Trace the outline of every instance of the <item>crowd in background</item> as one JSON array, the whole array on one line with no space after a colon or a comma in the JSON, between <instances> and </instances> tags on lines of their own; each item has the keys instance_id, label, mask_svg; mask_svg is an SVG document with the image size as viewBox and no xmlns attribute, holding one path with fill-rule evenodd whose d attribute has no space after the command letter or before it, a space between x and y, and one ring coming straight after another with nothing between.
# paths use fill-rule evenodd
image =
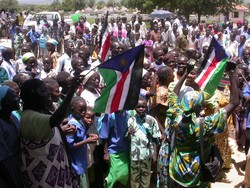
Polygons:
<instances>
[{"instance_id":1,"label":"crowd in background","mask_svg":"<svg viewBox=\"0 0 250 188\"><path fill-rule=\"evenodd\" d=\"M12 47L3 47L0 71L0 135L0 184L6 187L120 187L148 187L152 183L159 187L209 187L208 182L203 182L199 162L199 122L195 117L204 117L206 145L215 142L218 146L224 161L223 169L231 169L231 152L228 142L229 136L237 140L238 150L247 154L250 143L250 125L248 117L248 109L250 97L249 78L250 44L250 27L247 20L240 20L235 23L231 22L207 24L203 19L199 24L195 19L189 22L183 17L152 19L148 27L140 15L133 15L130 21L125 17L110 17L107 28L111 36L110 58L139 45L144 44L144 56L142 81L139 100L134 110L117 112L110 114L95 114L93 110L96 99L100 96L105 84L98 71L94 68L101 63L98 57L100 34L106 17L96 18L94 23L90 24L85 16L80 16L78 21L71 26L62 20L48 21L45 15L38 18L36 24L28 28L23 28L23 23L32 17L29 12L16 14L2 10L0 36L11 39ZM233 58L229 60L230 64L213 96L206 99L195 80L213 37L218 41ZM176 129L176 143L171 147L171 126ZM190 59L195 61L195 67L189 64Z\"/></svg>"}]
</instances>

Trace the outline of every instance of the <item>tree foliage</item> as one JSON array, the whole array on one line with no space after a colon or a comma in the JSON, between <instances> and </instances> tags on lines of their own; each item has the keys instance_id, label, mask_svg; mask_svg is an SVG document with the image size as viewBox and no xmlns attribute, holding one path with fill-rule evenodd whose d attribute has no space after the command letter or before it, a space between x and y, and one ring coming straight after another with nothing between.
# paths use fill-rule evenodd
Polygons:
<instances>
[{"instance_id":1,"label":"tree foliage","mask_svg":"<svg viewBox=\"0 0 250 188\"><path fill-rule=\"evenodd\" d=\"M100 2L96 3L96 7L97 9L101 9L105 7L106 5L105 1L98 1Z\"/></svg>"},{"instance_id":2,"label":"tree foliage","mask_svg":"<svg viewBox=\"0 0 250 188\"><path fill-rule=\"evenodd\" d=\"M54 0L48 8L50 9L48 10L54 11L58 11L62 9L62 5L60 1L58 0Z\"/></svg>"},{"instance_id":3,"label":"tree foliage","mask_svg":"<svg viewBox=\"0 0 250 188\"><path fill-rule=\"evenodd\" d=\"M88 0L87 2L87 6L91 8L93 8L96 2L95 0Z\"/></svg>"},{"instance_id":4,"label":"tree foliage","mask_svg":"<svg viewBox=\"0 0 250 188\"><path fill-rule=\"evenodd\" d=\"M184 15L188 18L190 14L195 13L199 15L197 16L206 15L213 15L220 12L227 12L233 9L236 4L238 4L242 3L242 0L170 0L166 1L160 0L121 0L121 4L126 7L129 8L136 8L141 12L146 13L150 13L154 9L158 8L159 9L167 9L171 11L179 10L180 13Z\"/></svg>"},{"instance_id":5,"label":"tree foliage","mask_svg":"<svg viewBox=\"0 0 250 188\"><path fill-rule=\"evenodd\" d=\"M72 11L81 10L85 8L86 2L85 0L62 0L62 9L65 11Z\"/></svg>"},{"instance_id":6,"label":"tree foliage","mask_svg":"<svg viewBox=\"0 0 250 188\"><path fill-rule=\"evenodd\" d=\"M17 0L1 0L0 3L0 8L3 9L7 9L5 10L10 11L19 12L21 10L21 6L19 4Z\"/></svg>"}]
</instances>

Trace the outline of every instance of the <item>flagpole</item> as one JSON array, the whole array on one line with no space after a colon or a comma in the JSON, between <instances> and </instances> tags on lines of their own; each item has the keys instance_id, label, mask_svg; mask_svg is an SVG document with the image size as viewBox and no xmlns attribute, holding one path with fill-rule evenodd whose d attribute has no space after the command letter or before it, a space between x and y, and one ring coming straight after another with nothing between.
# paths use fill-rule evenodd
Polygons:
<instances>
[{"instance_id":1,"label":"flagpole","mask_svg":"<svg viewBox=\"0 0 250 188\"><path fill-rule=\"evenodd\" d=\"M108 25L108 17L109 11L107 11L106 14L104 23L103 23L101 32L100 36L99 45L101 49L102 43L102 37Z\"/></svg>"}]
</instances>

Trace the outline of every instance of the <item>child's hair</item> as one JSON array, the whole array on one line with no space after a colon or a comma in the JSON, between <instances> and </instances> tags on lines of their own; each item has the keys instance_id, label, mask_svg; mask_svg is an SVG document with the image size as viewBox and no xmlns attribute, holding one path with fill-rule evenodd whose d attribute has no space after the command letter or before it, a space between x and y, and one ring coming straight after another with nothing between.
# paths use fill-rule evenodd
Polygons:
<instances>
[{"instance_id":1,"label":"child's hair","mask_svg":"<svg viewBox=\"0 0 250 188\"><path fill-rule=\"evenodd\" d=\"M51 78L46 78L44 79L43 80L43 81L46 85L50 87L51 86L55 84L59 84L58 83L55 79Z\"/></svg>"},{"instance_id":2,"label":"child's hair","mask_svg":"<svg viewBox=\"0 0 250 188\"><path fill-rule=\"evenodd\" d=\"M91 106L87 106L86 112L89 112L87 111L92 112L93 112L93 108Z\"/></svg>"},{"instance_id":3,"label":"child's hair","mask_svg":"<svg viewBox=\"0 0 250 188\"><path fill-rule=\"evenodd\" d=\"M163 66L165 67L160 67L156 73L158 77L159 84L162 85L166 85L167 81L167 79L171 73L172 72L173 72L172 68L171 68L168 66Z\"/></svg>"},{"instance_id":4,"label":"child's hair","mask_svg":"<svg viewBox=\"0 0 250 188\"><path fill-rule=\"evenodd\" d=\"M139 101L143 101L147 103L147 102L146 98L139 96L138 102Z\"/></svg>"},{"instance_id":5,"label":"child's hair","mask_svg":"<svg viewBox=\"0 0 250 188\"><path fill-rule=\"evenodd\" d=\"M70 106L70 111L72 111L73 113L75 105L82 101L83 101L86 106L86 101L84 100L85 99L79 96L75 96L77 97L73 97L73 100L72 98L69 108Z\"/></svg>"},{"instance_id":6,"label":"child's hair","mask_svg":"<svg viewBox=\"0 0 250 188\"><path fill-rule=\"evenodd\" d=\"M28 79L26 76L26 75L19 73L20 74L16 74L13 78L12 80L18 84L20 88L24 82Z\"/></svg>"},{"instance_id":7,"label":"child's hair","mask_svg":"<svg viewBox=\"0 0 250 188\"><path fill-rule=\"evenodd\" d=\"M71 76L70 75L68 72L62 71L56 76L56 79L60 87L62 87L62 88L67 86L67 82L66 79Z\"/></svg>"}]
</instances>

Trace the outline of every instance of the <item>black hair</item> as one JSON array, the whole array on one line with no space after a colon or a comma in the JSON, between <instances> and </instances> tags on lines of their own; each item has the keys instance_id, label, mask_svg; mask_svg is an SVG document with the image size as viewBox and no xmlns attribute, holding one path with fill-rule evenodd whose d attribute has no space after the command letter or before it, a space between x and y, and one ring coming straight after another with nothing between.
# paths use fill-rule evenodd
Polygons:
<instances>
[{"instance_id":1,"label":"black hair","mask_svg":"<svg viewBox=\"0 0 250 188\"><path fill-rule=\"evenodd\" d=\"M167 66L162 66L164 67L160 67L157 71L156 73L158 77L159 84L162 85L166 85L167 79L170 73L173 71L171 67Z\"/></svg>"},{"instance_id":2,"label":"black hair","mask_svg":"<svg viewBox=\"0 0 250 188\"><path fill-rule=\"evenodd\" d=\"M156 47L153 51L153 57L157 59L158 59L158 53L161 49L162 51L164 50L160 47Z\"/></svg>"},{"instance_id":3,"label":"black hair","mask_svg":"<svg viewBox=\"0 0 250 188\"><path fill-rule=\"evenodd\" d=\"M13 54L14 53L12 48L7 47L2 50L2 55L3 59L8 60L10 59Z\"/></svg>"},{"instance_id":4,"label":"black hair","mask_svg":"<svg viewBox=\"0 0 250 188\"><path fill-rule=\"evenodd\" d=\"M59 83L54 79L52 78L45 78L44 80L43 78L43 82L48 86L51 86Z\"/></svg>"},{"instance_id":5,"label":"black hair","mask_svg":"<svg viewBox=\"0 0 250 188\"><path fill-rule=\"evenodd\" d=\"M60 71L56 77L56 81L58 82L59 86L63 88L67 86L67 81L66 80L69 76L70 78L70 73L63 71L61 71L61 73Z\"/></svg>"},{"instance_id":6,"label":"black hair","mask_svg":"<svg viewBox=\"0 0 250 188\"><path fill-rule=\"evenodd\" d=\"M73 111L74 106L77 104L81 101L83 101L86 107L87 107L87 103L86 103L85 99L79 96L74 96L76 97L73 97L70 103L70 107L69 105L71 111Z\"/></svg>"},{"instance_id":7,"label":"black hair","mask_svg":"<svg viewBox=\"0 0 250 188\"><path fill-rule=\"evenodd\" d=\"M43 103L42 105L41 97L36 90L41 86L44 82L38 79L32 79L25 81L21 88L21 98L23 102L23 108L24 110L31 109L37 111L39 111L44 105Z\"/></svg>"},{"instance_id":8,"label":"black hair","mask_svg":"<svg viewBox=\"0 0 250 188\"><path fill-rule=\"evenodd\" d=\"M19 85L19 87L23 85L23 81L22 78L25 77L25 79L26 77L25 82L27 78L24 74L18 73L20 74L15 74L17 75L13 76L12 80Z\"/></svg>"}]
</instances>

